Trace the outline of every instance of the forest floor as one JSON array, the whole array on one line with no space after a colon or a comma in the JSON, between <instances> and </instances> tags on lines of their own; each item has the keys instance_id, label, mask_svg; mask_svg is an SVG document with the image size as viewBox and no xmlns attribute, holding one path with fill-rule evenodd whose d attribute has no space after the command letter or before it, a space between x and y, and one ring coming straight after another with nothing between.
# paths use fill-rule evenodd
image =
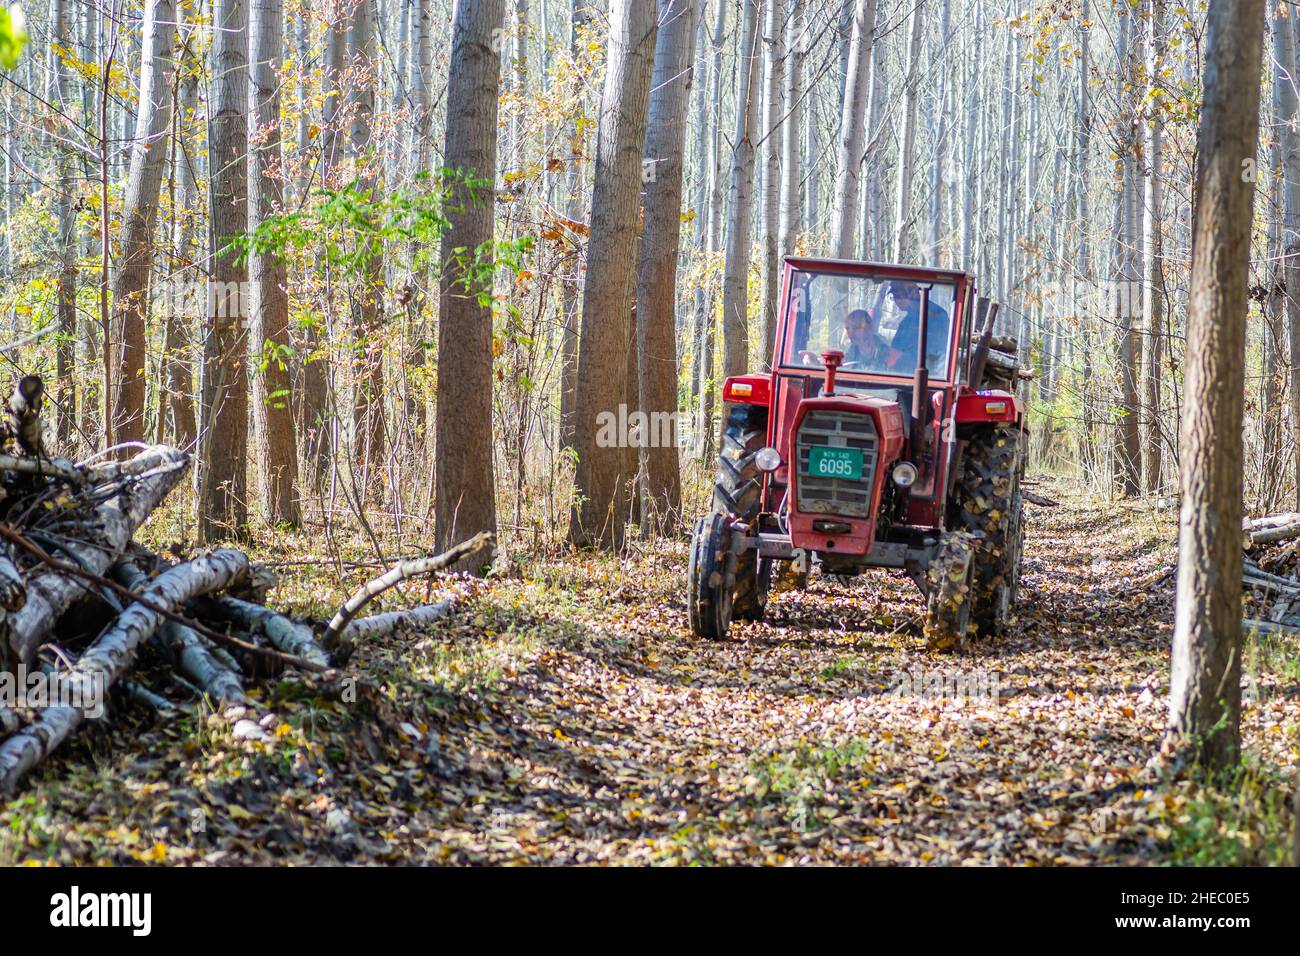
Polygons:
<instances>
[{"instance_id":1,"label":"forest floor","mask_svg":"<svg viewBox=\"0 0 1300 956\"><path fill-rule=\"evenodd\" d=\"M360 648L349 669L369 683L354 702L334 700L293 679L262 686L256 702L270 741L235 739L236 713L201 713L162 722L129 707L67 746L0 810L0 863L711 863L1020 864L1276 863L1285 860L1290 779L1300 753L1300 670L1295 647L1253 644L1245 657L1253 688L1243 727L1248 756L1231 788L1164 780L1153 762L1166 714L1176 513L1089 499L1056 479L1037 486L1064 504L1030 510L1020 612L1010 635L945 657L924 652L921 599L909 580L883 572L846 582L814 576L809 589L774 595L765 623L736 623L727 642L710 643L689 635L684 598L685 540L650 546L626 559L569 553L545 559L517 558L503 578L441 582L433 592L459 591L462 608L445 626ZM320 615L367 574L320 561L285 567L273 603ZM263 555L310 552L311 539L283 535ZM429 593L417 584L386 603L391 608L424 600Z\"/></svg>"}]
</instances>

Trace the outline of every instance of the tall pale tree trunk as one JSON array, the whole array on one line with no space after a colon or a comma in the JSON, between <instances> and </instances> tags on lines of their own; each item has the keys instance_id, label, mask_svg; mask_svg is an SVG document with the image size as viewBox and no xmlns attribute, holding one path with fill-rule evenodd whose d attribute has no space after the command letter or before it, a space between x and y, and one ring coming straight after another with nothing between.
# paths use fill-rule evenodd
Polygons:
<instances>
[{"instance_id":1,"label":"tall pale tree trunk","mask_svg":"<svg viewBox=\"0 0 1300 956\"><path fill-rule=\"evenodd\" d=\"M296 491L297 455L289 369L289 311L286 266L273 254L255 253L249 257L250 328L254 361L253 394L260 504L268 523L296 525L301 521ZM283 0L250 0L250 70L252 102L249 117L250 170L248 209L250 231L281 210L283 199L279 69L283 61Z\"/></svg>"},{"instance_id":2,"label":"tall pale tree trunk","mask_svg":"<svg viewBox=\"0 0 1300 956\"><path fill-rule=\"evenodd\" d=\"M303 329L302 340L303 363L301 371L302 389L301 418L298 429L303 441L303 462L312 487L319 489L332 468L332 449L329 366L330 344L323 335L319 317ZM324 64L326 95L323 106L318 186L336 188L336 170L342 160L342 102L346 94L344 88L351 7L348 0L333 0L329 6ZM333 275L328 275L324 292L324 309L331 322L337 299Z\"/></svg>"},{"instance_id":3,"label":"tall pale tree trunk","mask_svg":"<svg viewBox=\"0 0 1300 956\"><path fill-rule=\"evenodd\" d=\"M380 325L383 311L382 292L382 238L375 237L368 242L361 264L359 283L351 302L352 333L355 345L353 419L355 465L368 481L382 464L386 445L384 398L383 342ZM359 192L378 199L380 158L374 149L373 130L379 61L376 55L374 0L359 0L354 9L351 36L355 84L349 130Z\"/></svg>"},{"instance_id":4,"label":"tall pale tree trunk","mask_svg":"<svg viewBox=\"0 0 1300 956\"><path fill-rule=\"evenodd\" d=\"M1120 181L1118 185L1115 240L1113 253L1120 282L1113 304L1118 336L1118 362L1120 382L1118 434L1115 449L1120 491L1126 497L1141 494L1141 407L1138 395L1138 369L1139 351L1135 323L1141 300L1137 294L1140 259L1135 218L1137 129L1138 109L1134 92L1136 56L1134 52L1140 41L1133 10L1126 6L1120 14L1116 53L1118 65L1116 93L1123 126L1120 143Z\"/></svg>"},{"instance_id":5,"label":"tall pale tree trunk","mask_svg":"<svg viewBox=\"0 0 1300 956\"><path fill-rule=\"evenodd\" d=\"M717 253L723 232L721 108L724 78L722 52L727 20L728 0L715 0L713 30L710 44L711 52L709 104L714 121L707 128L707 165L709 184L707 207L703 212L707 220L707 249ZM715 292L701 292L705 300L701 306L704 312L699 343L697 405L694 455L698 460L707 461L713 453L713 432L712 421L716 399L714 377L717 322Z\"/></svg>"},{"instance_id":6,"label":"tall pale tree trunk","mask_svg":"<svg viewBox=\"0 0 1300 956\"><path fill-rule=\"evenodd\" d=\"M733 144L723 288L724 375L742 375L749 370L748 276L751 258L755 153L755 133L758 123L759 27L761 0L742 0L743 16L738 51L738 83L735 136Z\"/></svg>"},{"instance_id":7,"label":"tall pale tree trunk","mask_svg":"<svg viewBox=\"0 0 1300 956\"><path fill-rule=\"evenodd\" d=\"M1242 438L1248 267L1255 179L1242 175L1243 161L1256 157L1264 16L1264 0L1212 0L1209 11L1193 215L1192 256L1179 473L1181 497L1177 590L1172 655L1168 745L1191 751L1211 768L1225 769L1236 764L1240 748L1240 684L1242 641Z\"/></svg>"},{"instance_id":8,"label":"tall pale tree trunk","mask_svg":"<svg viewBox=\"0 0 1300 956\"><path fill-rule=\"evenodd\" d=\"M204 342L199 451L195 471L200 538L205 542L244 534L247 523L247 443L248 425L246 304L241 293L247 281L247 271L231 241L246 230L248 221L247 131L248 93L248 0L213 0L212 82L209 96L210 226L211 269Z\"/></svg>"},{"instance_id":9,"label":"tall pale tree trunk","mask_svg":"<svg viewBox=\"0 0 1300 956\"><path fill-rule=\"evenodd\" d=\"M143 441L145 434L146 347L145 332L148 292L153 250L152 234L167 157L167 143L171 122L171 78L174 71L175 7L173 0L150 0L145 10L137 118L124 205L122 259L116 273L113 290L114 355L104 357L115 369L115 383L110 400L113 441Z\"/></svg>"},{"instance_id":10,"label":"tall pale tree trunk","mask_svg":"<svg viewBox=\"0 0 1300 956\"><path fill-rule=\"evenodd\" d=\"M418 172L427 174L432 172L433 142L433 100L432 83L434 78L432 62L434 22L431 0L411 0L416 5L413 11L416 52L412 74L412 94L416 116L416 142L415 159ZM414 341L408 343L406 377L422 384L426 362L427 321L426 316L426 292L420 276L411 276L414 291L409 307L410 316L408 334ZM426 423L426 402L411 395L409 386L406 407L415 449L428 450L430 443Z\"/></svg>"},{"instance_id":11,"label":"tall pale tree trunk","mask_svg":"<svg viewBox=\"0 0 1300 956\"><path fill-rule=\"evenodd\" d=\"M577 246L570 255L562 282L561 297L564 324L561 336L561 389L559 443L562 448L573 448L576 444L576 406L582 278L584 266L583 250ZM567 215L570 220L581 221L586 218L581 134L576 121L572 133L572 152L569 169ZM570 51L576 61L586 34L592 22L594 12L587 0L572 0ZM580 101L584 119L587 103L584 95Z\"/></svg>"},{"instance_id":12,"label":"tall pale tree trunk","mask_svg":"<svg viewBox=\"0 0 1300 956\"><path fill-rule=\"evenodd\" d=\"M57 217L59 237L60 267L57 294L57 317L59 337L56 343L56 446L61 449L70 449L76 421L75 346L77 339L76 295L78 239L74 206L74 160L68 149L56 145L57 195ZM66 0L54 0L51 13L53 41L69 52L75 51ZM68 72L61 56L51 53L50 60L53 73L53 100L64 109L72 108L67 84Z\"/></svg>"},{"instance_id":13,"label":"tall pale tree trunk","mask_svg":"<svg viewBox=\"0 0 1300 956\"><path fill-rule=\"evenodd\" d=\"M1146 426L1143 442L1144 461L1143 474L1147 493L1157 493L1163 484L1162 465L1162 440L1164 425L1161 419L1161 357L1163 353L1162 330L1166 293L1164 277L1162 226L1163 187L1162 178L1163 123L1159 73L1163 67L1165 47L1163 9L1165 0L1149 0L1148 39L1148 110L1143 235L1145 266L1143 305L1145 331L1144 344L1144 418ZM1289 19L1286 25L1288 33L1291 28Z\"/></svg>"},{"instance_id":14,"label":"tall pale tree trunk","mask_svg":"<svg viewBox=\"0 0 1300 956\"><path fill-rule=\"evenodd\" d=\"M778 246L778 255L794 255L797 237L802 230L800 192L803 169L800 147L800 137L803 130L803 76L805 9L801 0L787 0L787 13L785 43L786 59L783 81L783 95L786 114L781 137L781 165L780 212Z\"/></svg>"},{"instance_id":15,"label":"tall pale tree trunk","mask_svg":"<svg viewBox=\"0 0 1300 956\"><path fill-rule=\"evenodd\" d=\"M635 278L638 206L658 12L655 0L614 0L611 7L607 62L599 123L587 271L583 300L576 411L577 464L574 487L578 498L573 510L569 537L577 545L621 548L630 505L626 484L634 477L627 472L626 435L610 435L609 418L619 419L619 406L627 404L628 354Z\"/></svg>"},{"instance_id":16,"label":"tall pale tree trunk","mask_svg":"<svg viewBox=\"0 0 1300 956\"><path fill-rule=\"evenodd\" d=\"M681 524L681 494L677 440L678 380L676 329L677 276L680 239L685 124L694 78L694 48L700 0L658 0L659 23L643 160L652 172L644 189L644 230L640 247L636 288L637 350L639 358L639 408L651 424L645 450L645 489L642 526L651 534L672 534Z\"/></svg>"},{"instance_id":17,"label":"tall pale tree trunk","mask_svg":"<svg viewBox=\"0 0 1300 956\"><path fill-rule=\"evenodd\" d=\"M447 93L448 106L444 162L453 175L448 213L451 223L442 240L440 284L439 339L436 417L435 507L437 544L440 550L482 531L495 531L496 522L492 429L492 309L481 302L473 262L467 257L493 238L495 187L471 191L462 176L495 184L501 58L499 45L504 19L504 0L479 0L456 5ZM490 555L482 552L468 556L459 566L471 571L480 569Z\"/></svg>"},{"instance_id":18,"label":"tall pale tree trunk","mask_svg":"<svg viewBox=\"0 0 1300 956\"><path fill-rule=\"evenodd\" d=\"M1296 486L1296 506L1300 509L1300 130L1293 121L1282 133L1285 138L1284 163L1285 179L1284 239L1286 303L1289 338L1291 420L1296 447L1294 454L1294 478ZM1300 17L1292 13L1290 20L1292 31L1292 59L1287 65L1291 81L1288 85L1293 99L1291 115L1297 117L1298 108L1295 102L1295 82L1300 81Z\"/></svg>"},{"instance_id":19,"label":"tall pale tree trunk","mask_svg":"<svg viewBox=\"0 0 1300 956\"><path fill-rule=\"evenodd\" d=\"M841 118L839 146L832 216L830 246L831 255L838 258L851 259L857 255L858 237L856 232L859 192L862 183L873 41L877 0L851 0L852 16Z\"/></svg>"},{"instance_id":20,"label":"tall pale tree trunk","mask_svg":"<svg viewBox=\"0 0 1300 956\"><path fill-rule=\"evenodd\" d=\"M763 146L762 257L761 326L763 367L771 368L780 280L779 251L779 234L781 191L781 155L784 105L782 101L782 75L784 67L784 12L781 0L767 0L764 29L763 120L758 132Z\"/></svg>"},{"instance_id":21,"label":"tall pale tree trunk","mask_svg":"<svg viewBox=\"0 0 1300 956\"><path fill-rule=\"evenodd\" d=\"M949 114L956 97L952 94L949 72L955 62L955 56L949 49L950 34L951 0L942 0L938 45L933 55L933 71L939 74L935 111L938 115L930 184L931 193L930 218L928 234L928 263L937 266L941 264L941 246L944 236L944 202L948 172L946 167L949 144Z\"/></svg>"},{"instance_id":22,"label":"tall pale tree trunk","mask_svg":"<svg viewBox=\"0 0 1300 956\"><path fill-rule=\"evenodd\" d=\"M916 256L916 231L912 209L912 188L915 171L915 145L920 76L919 68L921 31L924 21L924 0L919 0L911 14L911 28L903 106L903 129L899 152L894 227L896 232L892 259L896 262L908 262Z\"/></svg>"}]
</instances>

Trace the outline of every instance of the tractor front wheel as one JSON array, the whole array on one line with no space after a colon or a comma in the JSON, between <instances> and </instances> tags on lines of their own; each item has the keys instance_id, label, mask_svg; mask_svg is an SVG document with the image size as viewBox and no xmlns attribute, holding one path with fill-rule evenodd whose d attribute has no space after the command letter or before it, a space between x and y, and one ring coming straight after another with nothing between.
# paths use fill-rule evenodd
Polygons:
<instances>
[{"instance_id":1,"label":"tractor front wheel","mask_svg":"<svg viewBox=\"0 0 1300 956\"><path fill-rule=\"evenodd\" d=\"M731 548L731 529L727 516L715 513L698 519L695 525L691 547L688 574L689 623L694 634L708 639L721 640L727 636L733 614L735 556Z\"/></svg>"},{"instance_id":2,"label":"tractor front wheel","mask_svg":"<svg viewBox=\"0 0 1300 956\"><path fill-rule=\"evenodd\" d=\"M730 516L732 520L739 520L752 530L757 530L757 520L762 508L762 476L754 457L767 441L768 409L764 406L740 403L731 406L727 413L720 445L713 500L715 513ZM772 573L771 562L760 559L756 551L751 550L739 555L735 570L734 617L744 620L761 620L765 613Z\"/></svg>"}]
</instances>

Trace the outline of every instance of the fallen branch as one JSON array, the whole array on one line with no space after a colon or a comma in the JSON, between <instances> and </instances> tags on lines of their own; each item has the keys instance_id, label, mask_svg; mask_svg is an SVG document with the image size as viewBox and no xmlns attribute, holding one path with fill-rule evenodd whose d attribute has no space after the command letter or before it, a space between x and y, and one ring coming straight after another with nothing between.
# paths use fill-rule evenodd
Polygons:
<instances>
[{"instance_id":1,"label":"fallen branch","mask_svg":"<svg viewBox=\"0 0 1300 956\"><path fill-rule=\"evenodd\" d=\"M240 551L224 549L162 572L145 590L149 606L139 601L127 608L107 631L101 635L70 669L59 677L61 683L90 690L105 691L124 674L138 647L152 635L164 619L160 608L175 609L193 597L228 587L248 574L248 558ZM35 721L0 744L0 793L10 793L22 777L69 736L83 720L82 710L69 706L54 706L43 709Z\"/></svg>"},{"instance_id":2,"label":"fallen branch","mask_svg":"<svg viewBox=\"0 0 1300 956\"><path fill-rule=\"evenodd\" d=\"M323 636L322 644L334 654L336 646L343 651L344 660L351 643L346 633L347 625L366 604L384 591L411 577L436 572L454 564L462 558L494 543L495 535L491 532L481 532L472 538L439 555L401 562L384 574L371 580L350 597L330 621Z\"/></svg>"},{"instance_id":3,"label":"fallen branch","mask_svg":"<svg viewBox=\"0 0 1300 956\"><path fill-rule=\"evenodd\" d=\"M1247 532L1248 547L1253 547L1263 544L1273 543L1293 538L1300 537L1300 521L1292 525L1285 525L1266 527L1260 530Z\"/></svg>"},{"instance_id":4,"label":"fallen branch","mask_svg":"<svg viewBox=\"0 0 1300 956\"><path fill-rule=\"evenodd\" d=\"M446 618L454 608L455 599L451 598L439 602L418 607L410 610L387 612L353 620L344 631L344 638L354 642L359 639L373 639L386 636L400 629L421 626Z\"/></svg>"},{"instance_id":5,"label":"fallen branch","mask_svg":"<svg viewBox=\"0 0 1300 956\"><path fill-rule=\"evenodd\" d=\"M1243 577L1248 580L1256 580L1264 584L1271 584L1278 590L1300 591L1300 580L1284 577L1267 572L1250 562L1246 562L1243 566Z\"/></svg>"},{"instance_id":6,"label":"fallen branch","mask_svg":"<svg viewBox=\"0 0 1300 956\"><path fill-rule=\"evenodd\" d=\"M1021 493L1024 500L1035 505L1046 507L1058 507L1060 502L1037 494L1030 491L1022 491Z\"/></svg>"},{"instance_id":7,"label":"fallen branch","mask_svg":"<svg viewBox=\"0 0 1300 956\"><path fill-rule=\"evenodd\" d=\"M15 456L7 454L0 454L0 471L9 471L58 479L75 486L80 486L85 480L84 474L73 467L61 461Z\"/></svg>"},{"instance_id":8,"label":"fallen branch","mask_svg":"<svg viewBox=\"0 0 1300 956\"><path fill-rule=\"evenodd\" d=\"M1291 635L1300 634L1300 626L1290 625L1276 622L1253 619L1243 619L1243 629L1248 632L1253 631L1262 634L1282 634Z\"/></svg>"}]
</instances>

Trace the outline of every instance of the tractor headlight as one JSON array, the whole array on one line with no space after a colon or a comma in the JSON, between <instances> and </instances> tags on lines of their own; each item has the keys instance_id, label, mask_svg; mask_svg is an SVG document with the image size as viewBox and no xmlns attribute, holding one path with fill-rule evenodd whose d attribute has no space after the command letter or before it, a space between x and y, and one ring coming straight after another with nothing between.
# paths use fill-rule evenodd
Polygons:
<instances>
[{"instance_id":1,"label":"tractor headlight","mask_svg":"<svg viewBox=\"0 0 1300 956\"><path fill-rule=\"evenodd\" d=\"M918 477L918 470L912 463L904 461L897 464L892 471L891 477L895 484L904 489L909 488L914 484Z\"/></svg>"},{"instance_id":2,"label":"tractor headlight","mask_svg":"<svg viewBox=\"0 0 1300 956\"><path fill-rule=\"evenodd\" d=\"M759 470L765 472L773 472L781 466L782 461L778 451L774 448L769 446L758 450L755 455L755 463Z\"/></svg>"}]
</instances>

